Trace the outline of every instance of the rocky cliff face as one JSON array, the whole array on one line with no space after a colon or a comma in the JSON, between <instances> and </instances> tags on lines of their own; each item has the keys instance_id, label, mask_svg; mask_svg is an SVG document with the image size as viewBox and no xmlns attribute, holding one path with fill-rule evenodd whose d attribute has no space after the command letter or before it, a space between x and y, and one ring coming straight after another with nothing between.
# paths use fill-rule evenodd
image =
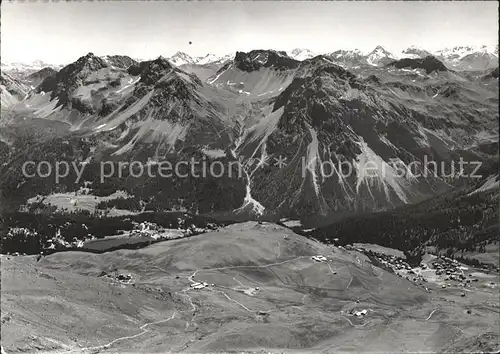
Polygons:
<instances>
[{"instance_id":1,"label":"rocky cliff face","mask_svg":"<svg viewBox=\"0 0 500 354\"><path fill-rule=\"evenodd\" d=\"M51 99L58 99L60 105L68 104L72 98L72 94L79 86L83 84L85 79L92 73L105 68L108 66L106 62L92 53L89 53L85 56L80 58L75 62L63 68L53 77L49 77L42 82L38 88L38 91L51 92Z\"/></svg>"},{"instance_id":2,"label":"rocky cliff face","mask_svg":"<svg viewBox=\"0 0 500 354\"><path fill-rule=\"evenodd\" d=\"M122 55L108 55L101 58L105 61L105 62L113 66L123 69L128 69L130 66L135 65L139 62L133 59L128 56Z\"/></svg>"},{"instance_id":3,"label":"rocky cliff face","mask_svg":"<svg viewBox=\"0 0 500 354\"><path fill-rule=\"evenodd\" d=\"M428 74L429 74L435 71L449 71L444 64L436 58L432 56L428 56L424 58L417 58L415 59L407 58L392 62L389 65L393 66L400 69L402 68L417 69L423 69Z\"/></svg>"},{"instance_id":4,"label":"rocky cliff face","mask_svg":"<svg viewBox=\"0 0 500 354\"><path fill-rule=\"evenodd\" d=\"M235 66L242 71L250 72L258 70L262 67L267 68L271 67L276 70L288 70L297 68L300 62L297 60L290 58L285 52L269 50L255 50L247 53L241 52L237 52L234 61Z\"/></svg>"},{"instance_id":5,"label":"rocky cliff face","mask_svg":"<svg viewBox=\"0 0 500 354\"><path fill-rule=\"evenodd\" d=\"M6 73L2 73L0 77L0 84L1 106L3 112L25 98L30 90L29 86L20 80L13 77Z\"/></svg>"}]
</instances>

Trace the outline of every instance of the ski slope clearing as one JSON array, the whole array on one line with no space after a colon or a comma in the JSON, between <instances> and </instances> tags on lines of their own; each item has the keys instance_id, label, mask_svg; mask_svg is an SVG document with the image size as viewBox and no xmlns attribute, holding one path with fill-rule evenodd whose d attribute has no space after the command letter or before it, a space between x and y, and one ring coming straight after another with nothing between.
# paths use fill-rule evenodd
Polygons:
<instances>
[{"instance_id":1,"label":"ski slope clearing","mask_svg":"<svg viewBox=\"0 0 500 354\"><path fill-rule=\"evenodd\" d=\"M427 290L376 266L361 252L324 245L295 234L288 229L274 224L247 222L195 237L161 242L139 250L121 250L98 255L79 252L63 252L44 257L37 262L35 257L21 256L2 256L2 346L6 353L31 352L59 353L134 352L224 352L228 351L313 352L365 351L374 352L442 351L462 341L468 349L474 349L474 343L488 344L493 349L498 348L498 338L488 334L498 327L498 298L493 287L478 288L462 299L459 289L448 288L444 291L430 283Z\"/></svg>"}]
</instances>

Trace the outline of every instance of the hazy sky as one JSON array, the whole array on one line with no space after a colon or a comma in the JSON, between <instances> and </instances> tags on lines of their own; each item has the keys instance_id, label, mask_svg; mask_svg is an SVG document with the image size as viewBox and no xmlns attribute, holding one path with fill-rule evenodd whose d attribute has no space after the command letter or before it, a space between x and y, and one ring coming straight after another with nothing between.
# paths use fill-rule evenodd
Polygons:
<instances>
[{"instance_id":1,"label":"hazy sky","mask_svg":"<svg viewBox=\"0 0 500 354\"><path fill-rule=\"evenodd\" d=\"M11 2L3 1L1 5L1 47L2 61L22 61L27 62L39 59L49 63L68 63L89 52L99 55L112 54L126 54L135 58L148 59L161 55L168 56L182 50L191 55L203 55L209 52L220 55L239 50L308 48L317 52L329 52L342 48L358 48L367 52L379 44L392 51L398 51L411 45L416 45L431 50L458 45L495 45L498 41L498 5L497 1L481 2L411 2L407 1L375 2L322 2L207 1L134 2L130 1L31 3Z\"/></svg>"}]
</instances>

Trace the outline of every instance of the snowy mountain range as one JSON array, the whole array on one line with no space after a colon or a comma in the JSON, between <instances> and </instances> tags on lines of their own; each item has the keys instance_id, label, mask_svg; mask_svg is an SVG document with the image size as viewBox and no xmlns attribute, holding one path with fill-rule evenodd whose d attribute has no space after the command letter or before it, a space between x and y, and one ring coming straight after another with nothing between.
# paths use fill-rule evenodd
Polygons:
<instances>
[{"instance_id":1,"label":"snowy mountain range","mask_svg":"<svg viewBox=\"0 0 500 354\"><path fill-rule=\"evenodd\" d=\"M287 53L290 57L296 60L302 61L305 60L315 57L317 54L308 49L302 48L297 48Z\"/></svg>"},{"instance_id":2,"label":"snowy mountain range","mask_svg":"<svg viewBox=\"0 0 500 354\"><path fill-rule=\"evenodd\" d=\"M375 66L384 65L396 59L396 56L381 46L379 44L374 50L369 53L366 57L368 64Z\"/></svg>"},{"instance_id":3,"label":"snowy mountain range","mask_svg":"<svg viewBox=\"0 0 500 354\"><path fill-rule=\"evenodd\" d=\"M285 53L291 58L300 61L311 59L319 54L323 54L341 65L349 67L362 65L381 66L386 65L395 60L406 58L424 58L430 55L434 56L442 61L450 68L460 70L484 70L493 68L498 66L498 46L458 46L432 51L416 46L411 46L399 52L391 52L379 44L373 50L366 52L355 49L339 49L329 53L317 53L305 48L296 48ZM234 59L236 52L229 53L221 56L210 53L203 56L193 56L179 51L166 59L175 66L193 66L222 65ZM37 60L29 63L15 62L2 62L1 70L15 76L22 74L28 75L47 67L57 70L61 69L64 65L58 64L50 64ZM118 66L131 65L130 60L124 63L118 62ZM116 60L120 61L124 56L111 56ZM144 61L137 59L130 59L136 62ZM102 57L105 61L109 56Z\"/></svg>"},{"instance_id":4,"label":"snowy mountain range","mask_svg":"<svg viewBox=\"0 0 500 354\"><path fill-rule=\"evenodd\" d=\"M498 55L498 47L482 45L483 46L457 46L450 48L446 48L436 51L434 54L441 57L449 59L453 59L462 58L468 55L475 54L487 54Z\"/></svg>"},{"instance_id":5,"label":"snowy mountain range","mask_svg":"<svg viewBox=\"0 0 500 354\"><path fill-rule=\"evenodd\" d=\"M414 59L419 58L423 58L427 56L432 55L430 52L424 49L414 46L412 46L405 49L400 53L399 57L402 58L410 58Z\"/></svg>"},{"instance_id":6,"label":"snowy mountain range","mask_svg":"<svg viewBox=\"0 0 500 354\"><path fill-rule=\"evenodd\" d=\"M498 82L493 78L472 77L448 70L440 60L434 57L402 59L382 47L378 46L367 54L356 51L340 51L299 61L288 55L310 55L305 49L291 53L274 50L257 50L236 53L233 59L211 55L193 58L184 53L139 63L126 56L99 57L89 53L55 73L48 72L35 78L43 82L27 91L18 89L18 81L5 77L2 83L2 108L14 118L19 114L34 118L38 125L44 120L63 129L78 142L82 135L88 136L88 150L76 147L75 158L84 159L105 156L126 160L138 156L152 156L156 161L172 154L181 160L195 154L223 157L231 161L244 161L245 178L212 182L233 185L234 189L200 189L200 195L192 195L192 187L189 183L175 199L168 185L162 186L164 193L159 196L155 180L141 180L141 188L148 184L147 193L128 185L130 195L140 194L149 203L170 204L207 211L231 211L252 214L276 213L291 217L312 217L333 212L352 212L387 209L422 200L448 188L444 181L434 177L414 178L410 175L399 179L388 164L395 157L404 164L427 156L443 162L475 142L485 131L492 134L498 128ZM335 164L354 161L353 173L346 176L337 175L333 178L321 178L321 164L324 160ZM289 160L286 168L269 170L258 168L251 161L281 158ZM368 176L360 166L370 160L381 170L376 176ZM354 70L346 68L357 61L362 65ZM18 180L15 185L3 190L14 194ZM406 53L419 56L419 51L414 48ZM293 172L302 169L302 160L306 167L302 174Z\"/></svg>"},{"instance_id":7,"label":"snowy mountain range","mask_svg":"<svg viewBox=\"0 0 500 354\"><path fill-rule=\"evenodd\" d=\"M172 57L167 58L172 64L176 66L187 65L199 65L218 64L222 64L231 59L234 58L235 52L222 56L218 56L214 54L209 53L204 56L193 57L183 52L176 52Z\"/></svg>"},{"instance_id":8,"label":"snowy mountain range","mask_svg":"<svg viewBox=\"0 0 500 354\"><path fill-rule=\"evenodd\" d=\"M43 68L48 67L57 68L61 68L65 65L57 64L52 64L46 63L40 60L36 60L34 61L29 63L15 62L2 62L1 65L2 70L16 70L14 69L23 70L40 70Z\"/></svg>"},{"instance_id":9,"label":"snowy mountain range","mask_svg":"<svg viewBox=\"0 0 500 354\"><path fill-rule=\"evenodd\" d=\"M406 58L416 59L419 58L423 59L428 56L434 56L445 63L449 68L459 70L487 70L498 66L498 48L489 46L471 47L473 46L462 46L442 49L437 51L431 51L415 46L411 46L399 52L391 52L381 46L377 46L372 52L364 53L359 50L338 50L329 54L329 57L334 61L345 64L349 67L366 64L374 66L383 66L388 64L393 61Z\"/></svg>"},{"instance_id":10,"label":"snowy mountain range","mask_svg":"<svg viewBox=\"0 0 500 354\"><path fill-rule=\"evenodd\" d=\"M498 46L494 47L484 45L479 47L467 46L458 46L451 48L443 49L435 52L436 57L444 61L445 63L454 68L462 70L481 70L498 67Z\"/></svg>"},{"instance_id":11,"label":"snowy mountain range","mask_svg":"<svg viewBox=\"0 0 500 354\"><path fill-rule=\"evenodd\" d=\"M40 60L36 60L32 62L1 62L1 72L4 73L4 72L8 73L12 76L17 77L25 77L36 72L41 70L45 68L51 68L55 70L60 70L65 65L59 64L52 64L46 63Z\"/></svg>"}]
</instances>

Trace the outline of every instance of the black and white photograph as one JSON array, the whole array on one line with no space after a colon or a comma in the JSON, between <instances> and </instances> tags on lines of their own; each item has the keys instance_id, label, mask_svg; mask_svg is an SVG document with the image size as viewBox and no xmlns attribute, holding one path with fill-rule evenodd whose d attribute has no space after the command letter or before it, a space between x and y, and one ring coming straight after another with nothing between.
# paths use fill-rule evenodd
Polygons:
<instances>
[{"instance_id":1,"label":"black and white photograph","mask_svg":"<svg viewBox=\"0 0 500 354\"><path fill-rule=\"evenodd\" d=\"M489 1L10 1L1 2L0 234L1 314L1 353L67 354L128 353L255 353L263 354L340 353L500 353L499 124L499 2Z\"/></svg>"}]
</instances>

